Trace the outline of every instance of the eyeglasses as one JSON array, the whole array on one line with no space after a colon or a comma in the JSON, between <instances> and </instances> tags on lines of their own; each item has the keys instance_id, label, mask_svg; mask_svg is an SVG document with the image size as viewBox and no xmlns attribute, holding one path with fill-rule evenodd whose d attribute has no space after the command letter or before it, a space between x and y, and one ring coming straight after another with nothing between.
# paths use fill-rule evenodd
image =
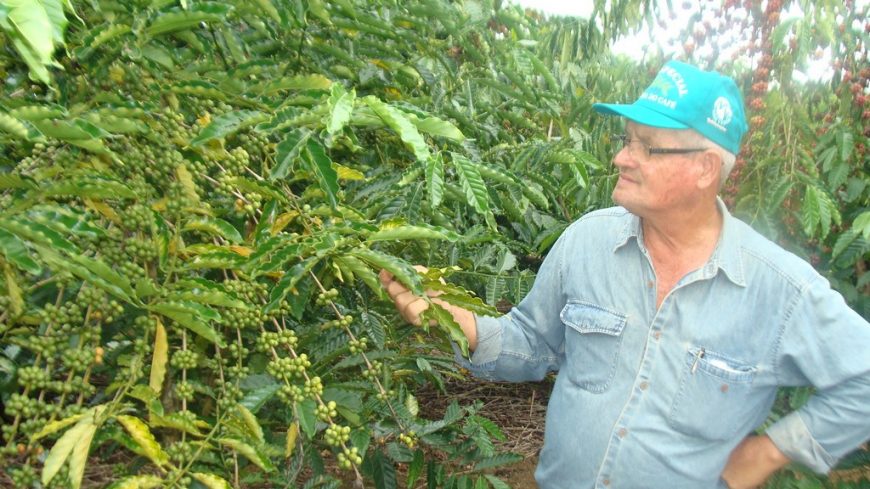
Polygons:
<instances>
[{"instance_id":1,"label":"eyeglasses","mask_svg":"<svg viewBox=\"0 0 870 489\"><path fill-rule=\"evenodd\" d=\"M647 158L657 154L686 154L705 151L710 148L653 148L636 139L630 139L627 135L623 134L614 136L613 140L614 148L614 155L624 148L628 148L629 152L632 157L639 158L643 157Z\"/></svg>"}]
</instances>

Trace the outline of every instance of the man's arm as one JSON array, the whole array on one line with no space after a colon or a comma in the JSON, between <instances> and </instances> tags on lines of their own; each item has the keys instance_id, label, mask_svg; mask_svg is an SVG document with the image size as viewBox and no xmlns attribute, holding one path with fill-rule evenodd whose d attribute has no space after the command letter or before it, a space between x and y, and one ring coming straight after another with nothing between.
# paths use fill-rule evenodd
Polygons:
<instances>
[{"instance_id":1,"label":"man's arm","mask_svg":"<svg viewBox=\"0 0 870 489\"><path fill-rule=\"evenodd\" d=\"M789 463L789 460L766 435L746 437L732 452L721 476L730 489L750 489L760 486L775 472Z\"/></svg>"},{"instance_id":2,"label":"man's arm","mask_svg":"<svg viewBox=\"0 0 870 489\"><path fill-rule=\"evenodd\" d=\"M870 325L858 314L847 306L842 296L831 289L827 281L822 276L816 276L803 287L791 310L787 311L776 353L775 373L778 383L785 386L808 385L815 387L815 392L805 405L781 418L767 429L765 435L786 457L819 473L826 473L832 469L839 459L870 438L870 355Z\"/></svg>"}]
</instances>

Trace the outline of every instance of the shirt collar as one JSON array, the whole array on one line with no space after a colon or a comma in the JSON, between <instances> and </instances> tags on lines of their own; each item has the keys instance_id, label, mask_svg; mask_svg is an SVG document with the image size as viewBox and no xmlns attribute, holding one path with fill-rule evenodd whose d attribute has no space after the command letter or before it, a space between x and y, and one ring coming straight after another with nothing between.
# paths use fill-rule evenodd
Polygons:
<instances>
[{"instance_id":1,"label":"shirt collar","mask_svg":"<svg viewBox=\"0 0 870 489\"><path fill-rule=\"evenodd\" d=\"M740 235L740 228L736 219L730 213L721 198L717 197L717 207L723 217L723 227L716 247L713 253L701 271L704 278L712 278L720 268L731 282L739 286L746 287L744 269L741 257ZM622 230L618 233L616 242L613 251L615 252L629 242L631 238L635 238L638 246L643 247L640 238L642 231L640 217L627 212L628 218Z\"/></svg>"},{"instance_id":2,"label":"shirt collar","mask_svg":"<svg viewBox=\"0 0 870 489\"><path fill-rule=\"evenodd\" d=\"M738 220L731 215L721 198L717 197L717 206L723 218L723 226L717 246L707 264L711 265L715 268L721 268L728 278L737 285L745 287L746 285L741 249L741 228Z\"/></svg>"}]
</instances>

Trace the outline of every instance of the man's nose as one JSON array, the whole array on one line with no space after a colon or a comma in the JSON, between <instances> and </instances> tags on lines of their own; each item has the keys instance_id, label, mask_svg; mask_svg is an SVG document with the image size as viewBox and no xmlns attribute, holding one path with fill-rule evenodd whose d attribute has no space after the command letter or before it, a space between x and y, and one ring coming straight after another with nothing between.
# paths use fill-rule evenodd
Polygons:
<instances>
[{"instance_id":1,"label":"man's nose","mask_svg":"<svg viewBox=\"0 0 870 489\"><path fill-rule=\"evenodd\" d=\"M613 163L617 168L622 169L630 167L634 165L634 162L630 154L628 146L626 145L619 150L613 157Z\"/></svg>"}]
</instances>

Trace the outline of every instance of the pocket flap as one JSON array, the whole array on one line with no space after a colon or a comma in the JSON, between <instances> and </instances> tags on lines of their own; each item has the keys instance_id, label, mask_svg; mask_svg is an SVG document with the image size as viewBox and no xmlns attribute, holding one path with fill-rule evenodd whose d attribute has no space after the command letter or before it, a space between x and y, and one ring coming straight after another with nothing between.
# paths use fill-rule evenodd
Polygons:
<instances>
[{"instance_id":1,"label":"pocket flap","mask_svg":"<svg viewBox=\"0 0 870 489\"><path fill-rule=\"evenodd\" d=\"M619 314L596 305L588 303L573 301L569 301L564 307L560 314L560 318L565 324L581 333L600 333L615 336L620 335L625 326L627 321L625 315Z\"/></svg>"}]
</instances>

